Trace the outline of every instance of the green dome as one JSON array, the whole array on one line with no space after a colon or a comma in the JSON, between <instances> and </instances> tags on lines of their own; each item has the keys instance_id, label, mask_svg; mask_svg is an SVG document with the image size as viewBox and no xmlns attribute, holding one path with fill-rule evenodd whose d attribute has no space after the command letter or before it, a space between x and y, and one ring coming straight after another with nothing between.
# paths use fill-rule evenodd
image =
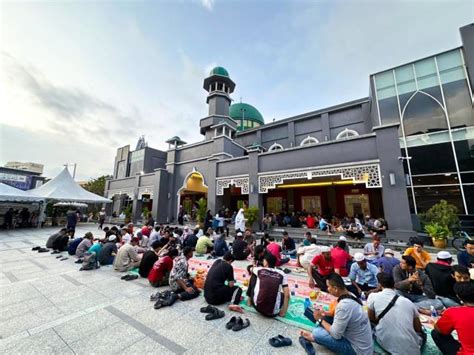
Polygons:
<instances>
[{"instance_id":1,"label":"green dome","mask_svg":"<svg viewBox=\"0 0 474 355\"><path fill-rule=\"evenodd\" d=\"M264 119L260 112L253 106L249 104L245 103L236 103L232 105L231 104L230 109L229 116L233 119L238 122L238 130L242 131L249 128L253 128L258 127L265 124Z\"/></svg>"},{"instance_id":2,"label":"green dome","mask_svg":"<svg viewBox=\"0 0 474 355\"><path fill-rule=\"evenodd\" d=\"M211 70L209 76L216 75L224 76L230 78L228 71L225 68L221 67L217 66L219 67L215 67Z\"/></svg>"}]
</instances>

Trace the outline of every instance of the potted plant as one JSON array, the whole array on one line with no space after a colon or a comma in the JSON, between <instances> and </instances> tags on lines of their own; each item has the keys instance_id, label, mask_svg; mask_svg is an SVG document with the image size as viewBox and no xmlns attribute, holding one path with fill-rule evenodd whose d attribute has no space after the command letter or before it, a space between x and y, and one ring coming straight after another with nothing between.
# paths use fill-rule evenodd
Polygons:
<instances>
[{"instance_id":1,"label":"potted plant","mask_svg":"<svg viewBox=\"0 0 474 355\"><path fill-rule=\"evenodd\" d=\"M450 231L448 227L444 226L439 223L433 222L435 223L430 223L426 225L425 226L425 230L429 235L432 239L433 245L438 248L446 248L448 236L450 235Z\"/></svg>"},{"instance_id":2,"label":"potted plant","mask_svg":"<svg viewBox=\"0 0 474 355\"><path fill-rule=\"evenodd\" d=\"M206 217L207 211L207 200L203 198L200 198L197 202L196 218L199 226L200 228L204 228L204 222Z\"/></svg>"},{"instance_id":3,"label":"potted plant","mask_svg":"<svg viewBox=\"0 0 474 355\"><path fill-rule=\"evenodd\" d=\"M245 210L244 215L247 221L247 226L252 229L254 224L259 218L259 209L256 207L250 207Z\"/></svg>"}]
</instances>

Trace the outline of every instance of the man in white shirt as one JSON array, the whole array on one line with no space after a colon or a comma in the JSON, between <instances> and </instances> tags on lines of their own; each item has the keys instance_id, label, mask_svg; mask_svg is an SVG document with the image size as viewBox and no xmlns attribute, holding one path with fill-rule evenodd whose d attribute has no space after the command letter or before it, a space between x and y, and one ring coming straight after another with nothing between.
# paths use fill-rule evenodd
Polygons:
<instances>
[{"instance_id":1,"label":"man in white shirt","mask_svg":"<svg viewBox=\"0 0 474 355\"><path fill-rule=\"evenodd\" d=\"M367 303L368 307L368 315L371 322L376 323L375 334L377 341L382 348L391 354L396 355L419 355L421 346L426 338L422 337L423 332L417 308L411 301L404 297L397 294L394 288L394 280L392 276L384 273L378 273L377 279L382 288L382 292L372 293L369 295ZM387 307L392 304L390 308Z\"/></svg>"},{"instance_id":2,"label":"man in white shirt","mask_svg":"<svg viewBox=\"0 0 474 355\"><path fill-rule=\"evenodd\" d=\"M315 256L321 254L321 250L320 246L316 245L317 240L313 237L310 241L310 245L306 246L302 246L297 249L297 259L300 266L306 270L307 270L311 262Z\"/></svg>"}]
</instances>

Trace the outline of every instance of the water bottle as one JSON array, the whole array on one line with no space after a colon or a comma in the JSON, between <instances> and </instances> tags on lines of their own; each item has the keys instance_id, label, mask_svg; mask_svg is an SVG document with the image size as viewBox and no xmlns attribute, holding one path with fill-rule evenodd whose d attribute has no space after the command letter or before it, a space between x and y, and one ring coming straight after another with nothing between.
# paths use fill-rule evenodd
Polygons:
<instances>
[{"instance_id":1,"label":"water bottle","mask_svg":"<svg viewBox=\"0 0 474 355\"><path fill-rule=\"evenodd\" d=\"M366 297L365 292L362 292L360 298L363 304L364 303L366 302Z\"/></svg>"},{"instance_id":2,"label":"water bottle","mask_svg":"<svg viewBox=\"0 0 474 355\"><path fill-rule=\"evenodd\" d=\"M309 298L305 298L304 304L304 308L306 309L310 307L311 306L311 302Z\"/></svg>"},{"instance_id":3,"label":"water bottle","mask_svg":"<svg viewBox=\"0 0 474 355\"><path fill-rule=\"evenodd\" d=\"M431 313L431 317L436 318L438 317L438 313L434 306L432 305L430 308Z\"/></svg>"}]
</instances>

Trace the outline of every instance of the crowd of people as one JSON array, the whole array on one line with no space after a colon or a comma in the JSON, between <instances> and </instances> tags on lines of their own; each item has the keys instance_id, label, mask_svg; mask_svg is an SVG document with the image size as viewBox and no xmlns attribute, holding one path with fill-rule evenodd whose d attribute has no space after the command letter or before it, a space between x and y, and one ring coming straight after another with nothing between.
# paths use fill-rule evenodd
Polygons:
<instances>
[{"instance_id":1,"label":"crowd of people","mask_svg":"<svg viewBox=\"0 0 474 355\"><path fill-rule=\"evenodd\" d=\"M307 273L309 287L330 293L335 299L328 309L313 308L313 304L305 304L305 315L315 323L313 332L301 331L299 341L308 354L315 354L313 343L317 343L336 353L351 354L373 354L374 338L380 346L391 354L420 354L421 348L426 341L426 334L420 322L420 315L436 316L432 338L443 354L474 354L474 331L471 325L474 318L474 285L470 275L474 266L474 241L469 241L465 250L457 256L458 264L453 266L453 256L447 251L438 252L435 260L425 251L422 241L417 240L397 258L395 251L384 247L376 232L360 252L351 253L346 236L340 236L334 246L319 245L317 236L307 230L304 240L298 244L287 232L283 232L280 241L266 233L258 240L249 228L237 229L231 244L227 239L225 231L219 228L184 228L161 225L146 225L138 229L132 224L104 228L97 238L90 232L79 238L74 238L72 230L65 228L50 237L45 245L56 253L66 251L75 257L84 270L111 264L117 272L127 272L138 267L138 275L147 279L152 287L168 286L168 290L152 294L155 309L172 306L176 301L185 301L198 297L203 289L208 306L201 310L208 313L206 320L224 317L223 312L212 306L226 304L231 311L243 312L241 304L244 291L235 278L233 264L235 260L245 260L250 277L246 285L247 305L266 317L286 316L292 295L289 289L288 275L293 269L282 268L291 261ZM196 255L214 259L202 285L190 276L190 259ZM128 281L140 276L128 273L123 278ZM249 325L248 321L239 320L241 329ZM457 340L451 333L457 331Z\"/></svg>"}]
</instances>

